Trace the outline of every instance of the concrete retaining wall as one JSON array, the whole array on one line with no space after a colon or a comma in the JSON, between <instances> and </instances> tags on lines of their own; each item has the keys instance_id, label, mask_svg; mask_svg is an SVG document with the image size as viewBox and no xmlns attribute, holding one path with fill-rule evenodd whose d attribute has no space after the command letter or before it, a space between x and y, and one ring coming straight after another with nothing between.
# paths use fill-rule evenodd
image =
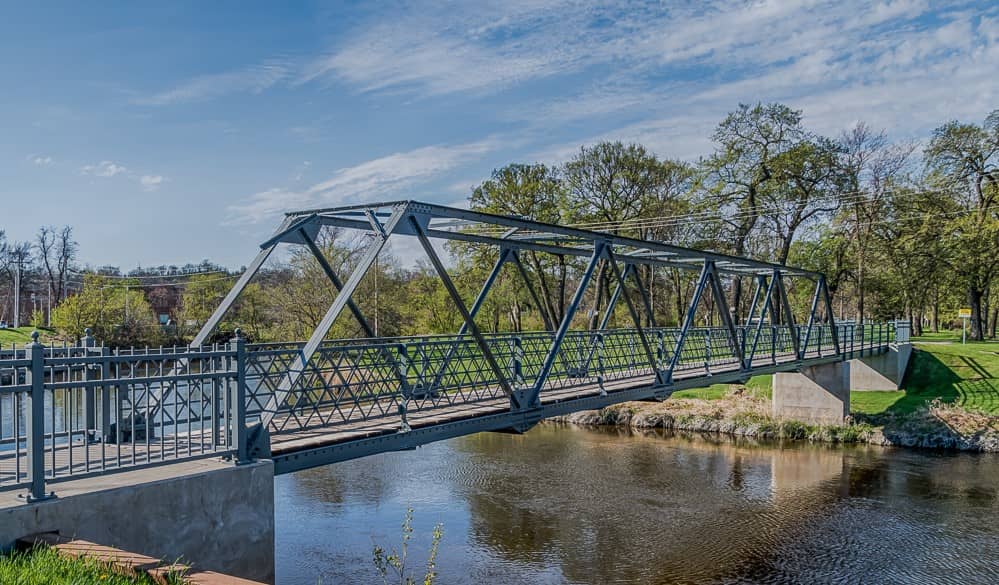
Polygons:
<instances>
[{"instance_id":1,"label":"concrete retaining wall","mask_svg":"<svg viewBox=\"0 0 999 585\"><path fill-rule=\"evenodd\" d=\"M170 561L178 560L191 565L260 581L274 582L274 546L273 465L269 460L241 466L215 461L197 461L52 485L58 498L26 505L9 491L0 495L0 547L10 548L19 537L41 532L54 532L132 551Z\"/></svg>"}]
</instances>

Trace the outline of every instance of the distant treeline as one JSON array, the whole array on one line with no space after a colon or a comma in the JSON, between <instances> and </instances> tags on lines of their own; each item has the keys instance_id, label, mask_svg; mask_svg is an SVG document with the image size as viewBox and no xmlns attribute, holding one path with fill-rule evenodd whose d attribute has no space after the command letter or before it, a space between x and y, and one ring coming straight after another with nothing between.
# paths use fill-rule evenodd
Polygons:
<instances>
[{"instance_id":1,"label":"distant treeline","mask_svg":"<svg viewBox=\"0 0 999 585\"><path fill-rule=\"evenodd\" d=\"M999 308L999 109L980 122L945 121L925 144L897 140L861 122L836 137L822 136L803 125L802 113L781 104L741 105L721 121L712 135L713 153L697 161L662 159L639 144L604 142L584 147L564 165L512 164L498 169L470 193L471 208L728 253L825 272L837 319L910 319L915 333L952 324L960 307L970 307L972 338L995 337ZM11 290L13 270L21 267L23 292L43 293L54 284L52 324L70 336L89 326L111 343L156 343L188 340L217 306L237 276L213 264L160 268L124 274L110 267L82 272L76 266L76 246L69 227L62 230L43 229L34 243L7 243L0 234L0 290ZM224 339L237 325L256 341L306 338L335 296L321 268L307 252L298 251L262 272L222 323L217 339ZM387 256L364 278L355 298L382 336L456 331L461 323L437 277L426 265L406 266ZM561 319L583 267L578 259L526 252L525 266L543 294L538 307L511 272L502 274L479 315L478 324L486 331L539 329ZM697 274L668 268L645 269L644 278L659 323L677 323L683 314ZM470 304L496 257L496 250L464 244L449 246L453 277ZM320 243L334 268L346 275L369 239L349 238L333 230L320 234ZM595 326L594 313L608 301L612 276L601 271L587 296L579 326ZM724 286L736 319L746 319L753 283L744 278L729 278ZM330 333L335 337L359 336L360 327L345 313ZM812 291L800 286L790 291L796 307L803 311ZM3 312L10 321L12 295L7 294ZM621 308L611 323L628 324Z\"/></svg>"}]
</instances>

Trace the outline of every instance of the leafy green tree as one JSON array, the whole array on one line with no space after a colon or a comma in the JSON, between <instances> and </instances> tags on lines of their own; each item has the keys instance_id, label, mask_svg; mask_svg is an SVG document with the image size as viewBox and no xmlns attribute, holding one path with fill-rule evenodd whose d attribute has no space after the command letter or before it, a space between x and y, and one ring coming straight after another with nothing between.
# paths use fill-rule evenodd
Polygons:
<instances>
[{"instance_id":1,"label":"leafy green tree","mask_svg":"<svg viewBox=\"0 0 999 585\"><path fill-rule=\"evenodd\" d=\"M719 236L726 250L738 256L745 256L752 253L750 247L766 205L765 196L779 176L777 167L782 156L805 138L806 133L801 121L801 112L782 104L740 104L738 109L727 116L716 129L712 137L716 145L714 153L702 163L703 182L705 189L703 195L717 211L725 228ZM733 281L731 306L738 321L743 317L743 285L741 277Z\"/></svg>"},{"instance_id":2,"label":"leafy green tree","mask_svg":"<svg viewBox=\"0 0 999 585\"><path fill-rule=\"evenodd\" d=\"M470 198L471 209L488 213L517 216L536 221L553 224L565 223L569 218L569 211L565 185L556 170L540 163L531 165L512 164L493 171L491 178L475 188ZM569 263L563 255L553 258L527 249L522 254L522 259L529 264L532 281L537 283L542 306L539 310L544 311L550 323L559 323L564 314ZM490 250L475 260L481 264L490 264L495 261L495 250Z\"/></svg>"},{"instance_id":3,"label":"leafy green tree","mask_svg":"<svg viewBox=\"0 0 999 585\"><path fill-rule=\"evenodd\" d=\"M946 224L947 244L951 252L951 265L965 289L971 313L970 334L973 339L985 339L987 313L983 309L983 299L987 299L989 289L999 270L999 195L999 109L990 114L982 125L952 121L936 129L925 153L926 166L929 173L929 182L942 196L951 198L960 211L955 216L943 220Z\"/></svg>"},{"instance_id":4,"label":"leafy green tree","mask_svg":"<svg viewBox=\"0 0 999 585\"><path fill-rule=\"evenodd\" d=\"M142 292L137 281L114 279L89 273L84 278L83 287L78 294L68 297L52 310L52 324L64 337L79 338L87 328L92 329L93 335L102 343L113 346L142 345L156 343L162 335L157 318Z\"/></svg>"}]
</instances>

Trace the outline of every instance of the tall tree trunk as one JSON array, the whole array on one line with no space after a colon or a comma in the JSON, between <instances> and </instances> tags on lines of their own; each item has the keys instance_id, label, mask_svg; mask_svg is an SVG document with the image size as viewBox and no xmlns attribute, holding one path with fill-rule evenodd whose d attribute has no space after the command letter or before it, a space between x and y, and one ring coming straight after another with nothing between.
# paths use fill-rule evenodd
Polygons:
<instances>
[{"instance_id":1,"label":"tall tree trunk","mask_svg":"<svg viewBox=\"0 0 999 585\"><path fill-rule=\"evenodd\" d=\"M537 275L541 292L543 307L539 307L539 310L545 310L549 316L549 320L556 328L561 322L564 312L560 311L557 318L555 318L556 311L552 301L552 295L550 290L540 262L535 252L531 249L529 256L532 265Z\"/></svg>"},{"instance_id":2,"label":"tall tree trunk","mask_svg":"<svg viewBox=\"0 0 999 585\"><path fill-rule=\"evenodd\" d=\"M865 312L865 302L866 254L863 246L858 247L857 272L857 284L858 290L857 313L858 323L863 323Z\"/></svg>"},{"instance_id":3,"label":"tall tree trunk","mask_svg":"<svg viewBox=\"0 0 999 585\"><path fill-rule=\"evenodd\" d=\"M559 282L558 309L558 323L564 318L566 307L567 266L565 255L558 255L560 273Z\"/></svg>"},{"instance_id":4,"label":"tall tree trunk","mask_svg":"<svg viewBox=\"0 0 999 585\"><path fill-rule=\"evenodd\" d=\"M982 309L982 303L983 291L970 287L967 292L968 300L971 309L970 330L970 338L979 341L984 339L984 333Z\"/></svg>"}]
</instances>

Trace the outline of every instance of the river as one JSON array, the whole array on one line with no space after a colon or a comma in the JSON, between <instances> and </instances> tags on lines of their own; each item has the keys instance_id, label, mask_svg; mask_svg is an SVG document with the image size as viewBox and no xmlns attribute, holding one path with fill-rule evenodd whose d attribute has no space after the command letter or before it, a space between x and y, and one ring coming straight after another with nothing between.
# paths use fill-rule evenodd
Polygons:
<instances>
[{"instance_id":1,"label":"river","mask_svg":"<svg viewBox=\"0 0 999 585\"><path fill-rule=\"evenodd\" d=\"M279 477L276 481L276 567L278 584L381 583L371 559L373 545L398 546L407 506L414 509L410 562L419 581L434 524L443 523L437 584L595 583L999 583L999 456L872 447L761 443L746 440L543 424L523 435L484 433L429 445L412 452L390 453Z\"/></svg>"}]
</instances>

